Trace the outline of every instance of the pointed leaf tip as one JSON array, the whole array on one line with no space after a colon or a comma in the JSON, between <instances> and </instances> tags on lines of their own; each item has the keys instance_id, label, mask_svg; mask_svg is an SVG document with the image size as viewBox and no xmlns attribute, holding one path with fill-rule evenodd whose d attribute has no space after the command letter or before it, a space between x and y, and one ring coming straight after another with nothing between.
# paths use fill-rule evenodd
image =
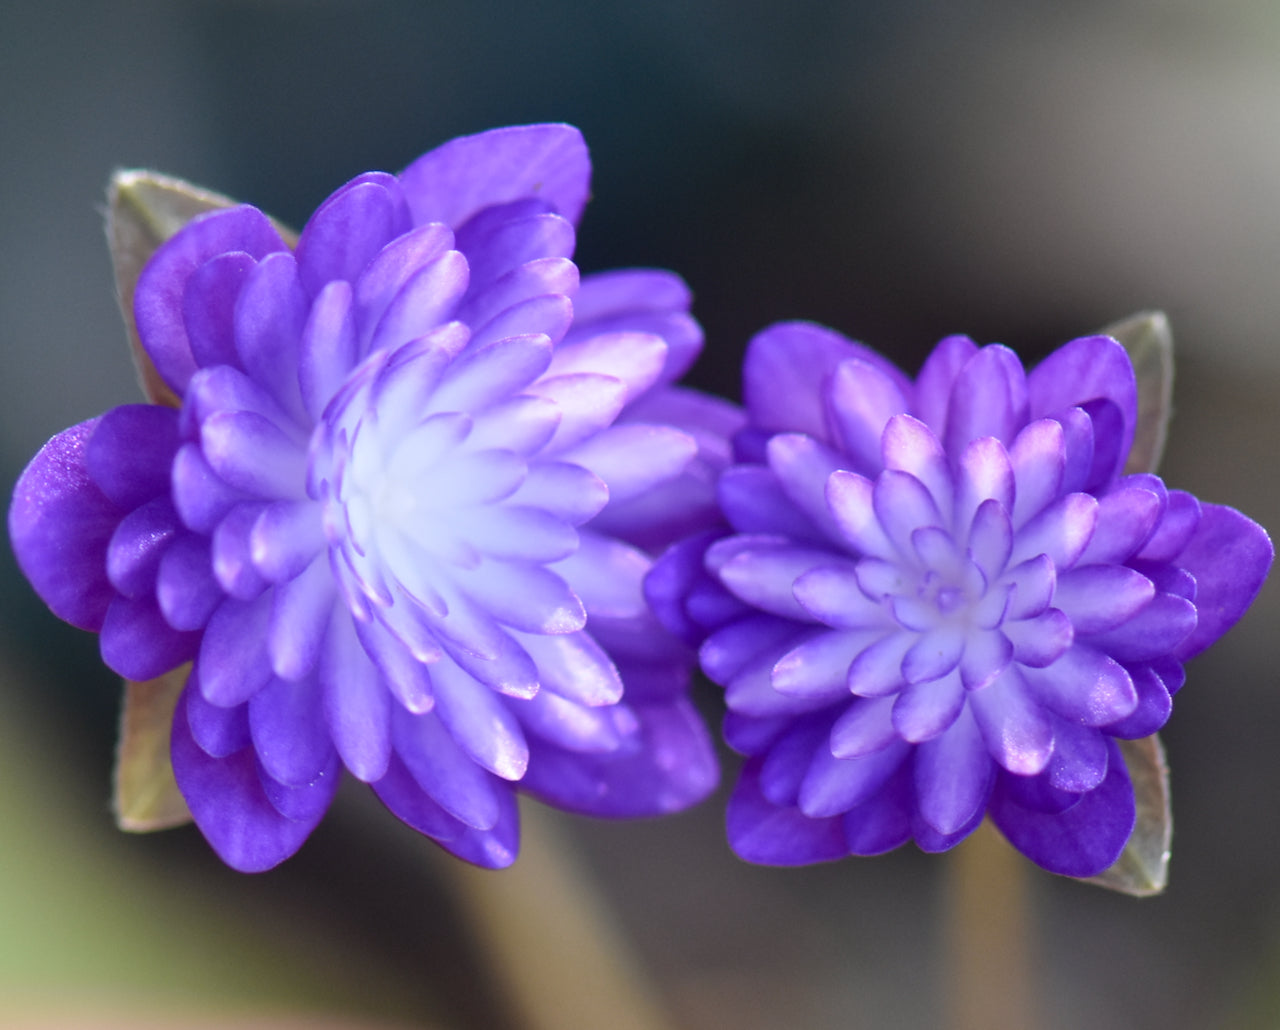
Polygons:
<instances>
[{"instance_id":1,"label":"pointed leaf tip","mask_svg":"<svg viewBox=\"0 0 1280 1030\"><path fill-rule=\"evenodd\" d=\"M114 780L114 809L118 826L124 831L145 832L178 826L191 821L191 815L174 779L170 756L170 734L175 708L191 668L186 665L146 682L126 681Z\"/></svg>"},{"instance_id":2,"label":"pointed leaf tip","mask_svg":"<svg viewBox=\"0 0 1280 1030\"><path fill-rule=\"evenodd\" d=\"M1137 813L1134 831L1116 863L1102 873L1084 881L1138 897L1152 896L1162 893L1167 884L1172 828L1167 768L1163 749L1157 735L1141 739L1118 741L1134 789Z\"/></svg>"},{"instance_id":3,"label":"pointed leaf tip","mask_svg":"<svg viewBox=\"0 0 1280 1030\"><path fill-rule=\"evenodd\" d=\"M1160 311L1139 313L1103 328L1102 332L1116 339L1128 353L1135 372L1138 396L1138 418L1134 442L1125 467L1125 473L1154 472L1162 455L1172 410L1172 392L1174 369L1172 336L1167 317Z\"/></svg>"}]
</instances>

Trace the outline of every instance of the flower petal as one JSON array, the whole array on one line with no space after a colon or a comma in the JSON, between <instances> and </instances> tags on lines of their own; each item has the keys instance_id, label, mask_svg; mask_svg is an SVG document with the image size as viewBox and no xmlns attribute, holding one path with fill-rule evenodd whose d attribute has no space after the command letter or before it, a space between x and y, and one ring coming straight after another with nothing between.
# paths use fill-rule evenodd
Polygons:
<instances>
[{"instance_id":1,"label":"flower petal","mask_svg":"<svg viewBox=\"0 0 1280 1030\"><path fill-rule=\"evenodd\" d=\"M743 399L753 425L769 431L801 432L827 443L834 443L828 433L824 410L813 401L822 395L823 384L842 361L853 358L867 362L896 381L904 395L912 389L905 376L883 357L834 331L811 323L787 322L767 327L749 342L743 366Z\"/></svg>"},{"instance_id":2,"label":"flower petal","mask_svg":"<svg viewBox=\"0 0 1280 1030\"><path fill-rule=\"evenodd\" d=\"M914 744L933 739L951 727L965 705L966 693L959 675L954 673L929 682L910 684L897 696L892 713L893 725L903 740Z\"/></svg>"},{"instance_id":3,"label":"flower petal","mask_svg":"<svg viewBox=\"0 0 1280 1030\"><path fill-rule=\"evenodd\" d=\"M65 431L47 442L19 477L8 516L9 537L20 567L39 595L57 616L80 628L95 631L100 629L115 592L107 577L106 548L124 512L110 501L90 478L84 464L85 447L100 420L90 420Z\"/></svg>"},{"instance_id":4,"label":"flower petal","mask_svg":"<svg viewBox=\"0 0 1280 1030\"><path fill-rule=\"evenodd\" d=\"M686 373L702 349L703 333L699 324L689 313L691 294L685 283L674 273L650 269L624 269L585 276L574 299L575 323L565 340L566 344L600 333L624 330L651 333L663 339L668 347L658 382L673 383Z\"/></svg>"},{"instance_id":5,"label":"flower petal","mask_svg":"<svg viewBox=\"0 0 1280 1030\"><path fill-rule=\"evenodd\" d=\"M294 682L274 678L251 698L247 706L249 732L260 764L269 777L285 787L303 787L315 781L332 763L336 755L325 720L320 683L314 676Z\"/></svg>"},{"instance_id":6,"label":"flower petal","mask_svg":"<svg viewBox=\"0 0 1280 1030\"><path fill-rule=\"evenodd\" d=\"M317 664L317 673L322 695L322 706L330 737L344 764L357 778L367 782L374 782L386 774L392 748L390 696L377 670L359 643L347 614L335 608Z\"/></svg>"},{"instance_id":7,"label":"flower petal","mask_svg":"<svg viewBox=\"0 0 1280 1030\"><path fill-rule=\"evenodd\" d=\"M126 597L135 599L153 592L160 562L166 550L183 531L169 498L161 496L136 509L120 521L108 544L106 558L108 576L116 590Z\"/></svg>"},{"instance_id":8,"label":"flower petal","mask_svg":"<svg viewBox=\"0 0 1280 1030\"><path fill-rule=\"evenodd\" d=\"M126 405L111 410L92 423L93 429L81 451L83 466L92 480L107 498L122 509L133 509L152 499L169 493L171 465L179 445L178 418L172 409L154 405Z\"/></svg>"},{"instance_id":9,"label":"flower petal","mask_svg":"<svg viewBox=\"0 0 1280 1030\"><path fill-rule=\"evenodd\" d=\"M970 338L960 335L953 335L945 338L934 348L922 367L915 384L915 406L912 412L928 426L936 437L941 439L946 429L954 385L960 372L979 349Z\"/></svg>"},{"instance_id":10,"label":"flower petal","mask_svg":"<svg viewBox=\"0 0 1280 1030\"><path fill-rule=\"evenodd\" d=\"M1064 433L1061 424L1051 419L1041 419L1031 423L1021 430L1010 448L1009 454L1015 477L1015 504L1011 514L1015 526L1021 526L1058 497L1061 491L1065 468Z\"/></svg>"},{"instance_id":11,"label":"flower petal","mask_svg":"<svg viewBox=\"0 0 1280 1030\"><path fill-rule=\"evenodd\" d=\"M185 704L185 717L194 740L201 749L213 758L224 758L250 745L250 737L247 706L243 705L227 708L212 704L203 698L198 689L190 689L184 692Z\"/></svg>"},{"instance_id":12,"label":"flower petal","mask_svg":"<svg viewBox=\"0 0 1280 1030\"><path fill-rule=\"evenodd\" d=\"M679 474L697 454L697 443L688 434L668 426L631 423L612 426L559 456L564 460L586 467L608 485L610 500L619 501L634 497Z\"/></svg>"},{"instance_id":13,"label":"flower petal","mask_svg":"<svg viewBox=\"0 0 1280 1030\"><path fill-rule=\"evenodd\" d=\"M323 816L324 807L318 806L307 820L294 820L282 816L263 791L253 750L248 747L224 759L211 758L193 741L185 718L175 717L171 742L171 756L175 778L199 829L222 860L240 872L260 872L272 868L296 852ZM336 789L338 776L333 776L331 789Z\"/></svg>"},{"instance_id":14,"label":"flower petal","mask_svg":"<svg viewBox=\"0 0 1280 1030\"><path fill-rule=\"evenodd\" d=\"M267 218L257 208L238 206L203 215L188 223L157 250L140 274L134 294L134 314L140 340L164 381L181 397L197 366L184 323L182 299L192 274L207 261L222 253L240 250L256 260L287 248Z\"/></svg>"},{"instance_id":15,"label":"flower petal","mask_svg":"<svg viewBox=\"0 0 1280 1030\"><path fill-rule=\"evenodd\" d=\"M905 412L909 403L900 384L900 377L891 375L868 362L851 358L839 363L827 381L822 396L827 408L827 420L842 451L852 463L847 467L866 475L874 475L882 469L881 440L890 419Z\"/></svg>"},{"instance_id":16,"label":"flower petal","mask_svg":"<svg viewBox=\"0 0 1280 1030\"><path fill-rule=\"evenodd\" d=\"M1033 776L1043 771L1051 759L1055 745L1053 722L1030 695L1021 677L1015 672L1010 672L968 695L973 713L989 753L1004 769L1021 776Z\"/></svg>"},{"instance_id":17,"label":"flower petal","mask_svg":"<svg viewBox=\"0 0 1280 1030\"><path fill-rule=\"evenodd\" d=\"M270 662L265 649L272 597L269 591L249 602L228 599L223 601L211 617L201 639L198 669L200 690L208 701L226 707L237 705L249 699L271 679Z\"/></svg>"},{"instance_id":18,"label":"flower petal","mask_svg":"<svg viewBox=\"0 0 1280 1030\"><path fill-rule=\"evenodd\" d=\"M1150 538L1165 509L1167 493L1156 478L1133 476L1121 481L1116 488L1101 496L1095 531L1079 560L1084 564L1117 564L1129 560Z\"/></svg>"},{"instance_id":19,"label":"flower petal","mask_svg":"<svg viewBox=\"0 0 1280 1030\"><path fill-rule=\"evenodd\" d=\"M893 696L855 699L836 720L832 727L829 741L831 753L837 758L853 759L881 750L900 738L892 717L897 698Z\"/></svg>"},{"instance_id":20,"label":"flower petal","mask_svg":"<svg viewBox=\"0 0 1280 1030\"><path fill-rule=\"evenodd\" d=\"M794 586L798 579L814 569L831 564L832 556L827 552L793 545L780 538L737 536L727 538L715 544L708 550L706 559L708 567L734 596L763 611L802 622L811 620L809 614L794 594Z\"/></svg>"},{"instance_id":21,"label":"flower petal","mask_svg":"<svg viewBox=\"0 0 1280 1030\"><path fill-rule=\"evenodd\" d=\"M411 227L399 185L394 178L383 173L367 173L350 181L327 198L313 214L301 232L295 252L301 282L314 297L328 282L339 280L355 283L360 274L387 243Z\"/></svg>"},{"instance_id":22,"label":"flower petal","mask_svg":"<svg viewBox=\"0 0 1280 1030\"><path fill-rule=\"evenodd\" d=\"M1252 602L1267 574L1274 556L1274 549L1265 530L1234 509L1206 503L1193 536L1176 560L1179 565L1196 577L1196 608L1198 617L1195 629L1177 647L1175 657L1185 660L1202 651L1235 624Z\"/></svg>"},{"instance_id":23,"label":"flower petal","mask_svg":"<svg viewBox=\"0 0 1280 1030\"><path fill-rule=\"evenodd\" d=\"M784 654L775 664L772 671L772 683L776 690L793 696L833 701L849 697L848 670L852 661L867 644L866 634L834 630L820 631Z\"/></svg>"},{"instance_id":24,"label":"flower petal","mask_svg":"<svg viewBox=\"0 0 1280 1030\"><path fill-rule=\"evenodd\" d=\"M528 769L529 748L518 721L498 697L446 657L432 666L432 682L436 703L435 712L454 740L479 766L506 780L520 780Z\"/></svg>"},{"instance_id":25,"label":"flower petal","mask_svg":"<svg viewBox=\"0 0 1280 1030\"><path fill-rule=\"evenodd\" d=\"M1050 557L1059 573L1075 564L1080 557L1092 536L1097 519L1098 502L1091 494L1073 493L1061 498L1035 516L1017 533L1010 562L1016 564L1044 553Z\"/></svg>"},{"instance_id":26,"label":"flower petal","mask_svg":"<svg viewBox=\"0 0 1280 1030\"><path fill-rule=\"evenodd\" d=\"M836 758L826 747L819 747L814 754L799 789L797 803L801 811L810 818L823 818L841 814L867 801L878 792L909 756L910 748L900 742L858 758L850 759Z\"/></svg>"},{"instance_id":27,"label":"flower petal","mask_svg":"<svg viewBox=\"0 0 1280 1030\"><path fill-rule=\"evenodd\" d=\"M298 387L298 358L311 300L298 277L298 264L289 253L274 253L263 258L250 272L236 303L236 350L244 371L301 424L305 424L301 391Z\"/></svg>"},{"instance_id":28,"label":"flower petal","mask_svg":"<svg viewBox=\"0 0 1280 1030\"><path fill-rule=\"evenodd\" d=\"M1066 571L1058 575L1053 604L1069 617L1076 632L1085 634L1101 632L1118 626L1132 618L1155 598L1156 588L1150 580L1128 567L1115 565L1083 565Z\"/></svg>"},{"instance_id":29,"label":"flower petal","mask_svg":"<svg viewBox=\"0 0 1280 1030\"><path fill-rule=\"evenodd\" d=\"M1104 399L1114 404L1121 416L1121 427L1117 436L1119 464L1108 471L1107 479L1114 478L1132 446L1137 416L1137 389L1131 361L1122 346L1109 337L1094 336L1076 339L1057 349L1031 371L1027 381L1031 418L1056 418L1066 409L1079 406L1096 399Z\"/></svg>"},{"instance_id":30,"label":"flower petal","mask_svg":"<svg viewBox=\"0 0 1280 1030\"><path fill-rule=\"evenodd\" d=\"M589 192L590 163L585 143L577 129L561 123L508 127L454 139L418 158L399 175L415 223L440 222L457 227L482 208L534 196L571 222L577 223Z\"/></svg>"},{"instance_id":31,"label":"flower petal","mask_svg":"<svg viewBox=\"0 0 1280 1030\"><path fill-rule=\"evenodd\" d=\"M1180 655L1182 645L1197 625L1197 607L1188 600L1168 593L1156 593L1155 597L1136 614L1122 624L1088 636L1087 643L1122 662L1146 662L1169 655Z\"/></svg>"},{"instance_id":32,"label":"flower petal","mask_svg":"<svg viewBox=\"0 0 1280 1030\"><path fill-rule=\"evenodd\" d=\"M895 562L901 557L881 524L874 504L875 484L855 472L837 471L832 473L826 484L825 496L842 538L858 556L867 555Z\"/></svg>"},{"instance_id":33,"label":"flower petal","mask_svg":"<svg viewBox=\"0 0 1280 1030\"><path fill-rule=\"evenodd\" d=\"M995 438L1008 447L1028 421L1028 403L1027 382L1021 363L1014 352L1000 345L991 345L981 349L961 367L952 388L945 432L942 436L949 454L960 454L970 442L987 437Z\"/></svg>"},{"instance_id":34,"label":"flower petal","mask_svg":"<svg viewBox=\"0 0 1280 1030\"><path fill-rule=\"evenodd\" d=\"M124 678L136 681L150 680L193 659L200 647L200 634L173 629L165 620L154 598L145 597L134 600L117 596L108 606L100 631L99 645L103 662Z\"/></svg>"},{"instance_id":35,"label":"flower petal","mask_svg":"<svg viewBox=\"0 0 1280 1030\"><path fill-rule=\"evenodd\" d=\"M1138 705L1127 717L1105 727L1105 733L1110 736L1127 739L1140 739L1161 730L1171 713L1172 703L1171 693L1157 673L1148 664L1128 668L1138 696Z\"/></svg>"},{"instance_id":36,"label":"flower petal","mask_svg":"<svg viewBox=\"0 0 1280 1030\"><path fill-rule=\"evenodd\" d=\"M495 788L500 781L474 763L456 742L435 713L411 715L397 708L392 717L395 751L421 788L450 814L475 829L486 830L495 826L501 814L501 791Z\"/></svg>"},{"instance_id":37,"label":"flower petal","mask_svg":"<svg viewBox=\"0 0 1280 1030\"><path fill-rule=\"evenodd\" d=\"M909 473L926 485L940 512L949 513L954 509L954 486L945 451L937 438L926 424L906 414L895 414L886 424L880 444L885 467Z\"/></svg>"},{"instance_id":38,"label":"flower petal","mask_svg":"<svg viewBox=\"0 0 1280 1030\"><path fill-rule=\"evenodd\" d=\"M944 835L956 833L969 824L985 807L995 779L995 765L990 758L973 715L966 709L944 733L919 745L915 752L915 782L919 812L924 821L937 832Z\"/></svg>"},{"instance_id":39,"label":"flower petal","mask_svg":"<svg viewBox=\"0 0 1280 1030\"><path fill-rule=\"evenodd\" d=\"M729 842L734 852L745 861L772 866L799 866L843 857L848 851L841 818L809 819L795 807L775 805L764 796L759 787L759 762L748 762L729 800L726 817Z\"/></svg>"},{"instance_id":40,"label":"flower petal","mask_svg":"<svg viewBox=\"0 0 1280 1030\"><path fill-rule=\"evenodd\" d=\"M709 735L699 714L687 699L680 698L671 702L633 707L638 724L630 736L630 744L616 753L579 755L551 749L540 740L531 741L531 767L521 785L534 796L563 809L606 818L631 818L663 815L679 811L706 798L717 786L720 775Z\"/></svg>"},{"instance_id":41,"label":"flower petal","mask_svg":"<svg viewBox=\"0 0 1280 1030\"><path fill-rule=\"evenodd\" d=\"M1119 857L1133 829L1136 813L1132 786L1117 746L1111 743L1112 759L1105 781L1097 788L1085 795L1079 803L1059 814L1039 812L1019 805L1000 788L993 795L990 811L993 820L1001 831L1018 850L1049 871L1073 877L1091 877L1110 867Z\"/></svg>"},{"instance_id":42,"label":"flower petal","mask_svg":"<svg viewBox=\"0 0 1280 1030\"><path fill-rule=\"evenodd\" d=\"M1056 661L1044 668L1023 666L1021 671L1036 698L1067 721L1086 726L1102 726L1127 716L1137 706L1137 696L1128 672L1113 659L1090 646L1077 642Z\"/></svg>"},{"instance_id":43,"label":"flower petal","mask_svg":"<svg viewBox=\"0 0 1280 1030\"><path fill-rule=\"evenodd\" d=\"M519 843L519 815L512 789L496 789L498 815L494 825L486 830L478 830L466 825L449 814L423 791L401 760L393 755L387 775L373 785L376 794L392 813L412 828L430 837L451 853L464 860L485 868L506 868L516 860Z\"/></svg>"}]
</instances>

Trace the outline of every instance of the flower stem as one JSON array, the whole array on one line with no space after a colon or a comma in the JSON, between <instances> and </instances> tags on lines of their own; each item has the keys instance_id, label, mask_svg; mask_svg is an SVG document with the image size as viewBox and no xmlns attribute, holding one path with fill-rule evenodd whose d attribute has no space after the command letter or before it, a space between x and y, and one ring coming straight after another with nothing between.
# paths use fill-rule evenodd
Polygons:
<instances>
[{"instance_id":1,"label":"flower stem","mask_svg":"<svg viewBox=\"0 0 1280 1030\"><path fill-rule=\"evenodd\" d=\"M944 1025L951 1030L1021 1030L1040 1025L1035 1008L1035 990L1032 982L1031 925L1026 862L987 821L951 854L947 867L944 954Z\"/></svg>"},{"instance_id":2,"label":"flower stem","mask_svg":"<svg viewBox=\"0 0 1280 1030\"><path fill-rule=\"evenodd\" d=\"M511 868L497 872L476 869L448 856L445 866L454 882L458 903L521 1030L563 1030L604 1027L614 1030L670 1030L672 1025L601 892L556 825L557 814L527 802L521 806L522 842L520 857Z\"/></svg>"}]
</instances>

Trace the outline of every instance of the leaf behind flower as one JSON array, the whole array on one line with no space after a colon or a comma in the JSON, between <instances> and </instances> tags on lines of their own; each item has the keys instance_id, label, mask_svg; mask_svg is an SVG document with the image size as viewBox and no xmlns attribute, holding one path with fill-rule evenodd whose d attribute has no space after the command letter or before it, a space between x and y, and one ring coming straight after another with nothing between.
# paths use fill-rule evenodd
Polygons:
<instances>
[{"instance_id":1,"label":"leaf behind flower","mask_svg":"<svg viewBox=\"0 0 1280 1030\"><path fill-rule=\"evenodd\" d=\"M126 681L114 780L114 809L118 826L125 831L145 832L173 827L190 822L192 817L174 779L170 757L170 733L176 705L190 670L189 664L146 682Z\"/></svg>"},{"instance_id":2,"label":"leaf behind flower","mask_svg":"<svg viewBox=\"0 0 1280 1030\"><path fill-rule=\"evenodd\" d=\"M1173 362L1173 342L1168 320L1161 311L1139 313L1103 328L1102 332L1116 339L1127 351L1135 371L1138 397L1138 415L1134 442L1125 467L1126 474L1153 472L1158 465L1163 451L1172 410Z\"/></svg>"}]
</instances>

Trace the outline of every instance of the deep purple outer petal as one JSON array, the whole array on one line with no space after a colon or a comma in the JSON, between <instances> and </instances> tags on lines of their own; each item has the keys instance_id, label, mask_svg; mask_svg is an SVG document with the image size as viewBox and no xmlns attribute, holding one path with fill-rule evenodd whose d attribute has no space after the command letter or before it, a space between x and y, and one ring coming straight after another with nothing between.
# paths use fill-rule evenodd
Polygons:
<instances>
[{"instance_id":1,"label":"deep purple outer petal","mask_svg":"<svg viewBox=\"0 0 1280 1030\"><path fill-rule=\"evenodd\" d=\"M1190 541L1177 557L1175 563L1193 575L1196 581L1195 605L1198 617L1196 627L1174 652L1175 657L1185 660L1204 650L1238 621L1258 593L1274 559L1274 548L1265 530L1233 508L1203 503L1201 518Z\"/></svg>"},{"instance_id":2,"label":"deep purple outer petal","mask_svg":"<svg viewBox=\"0 0 1280 1030\"><path fill-rule=\"evenodd\" d=\"M1127 457L1133 441L1137 416L1137 387L1132 365L1123 347L1112 338L1103 335L1075 339L1056 350L1029 373L1027 382L1030 405L1030 418L1057 417L1066 409L1080 406L1097 399L1109 401L1118 407L1122 422L1118 435L1118 464L1107 478L1114 478Z\"/></svg>"},{"instance_id":3,"label":"deep purple outer petal","mask_svg":"<svg viewBox=\"0 0 1280 1030\"><path fill-rule=\"evenodd\" d=\"M1091 877L1107 869L1118 859L1134 827L1136 816L1134 794L1123 758L1115 742L1107 742L1111 753L1107 776L1100 786L1087 794L1076 804L1061 813L1042 812L1025 807L1014 800L1005 786L1004 776L998 781L991 800L990 814L999 829L1019 851L1049 871L1073 877Z\"/></svg>"},{"instance_id":4,"label":"deep purple outer petal","mask_svg":"<svg viewBox=\"0 0 1280 1030\"><path fill-rule=\"evenodd\" d=\"M173 409L156 405L134 404L117 407L102 416L85 446L83 463L89 475L106 496L122 509L133 509L156 497L169 494L172 462L179 445L178 413Z\"/></svg>"},{"instance_id":5,"label":"deep purple outer petal","mask_svg":"<svg viewBox=\"0 0 1280 1030\"><path fill-rule=\"evenodd\" d=\"M680 811L706 798L719 783L719 770L708 732L696 709L683 696L668 703L631 705L640 725L634 741L625 743L621 751L602 755L575 753L551 746L536 736L529 736L530 766L521 784L530 794L563 809L599 817L622 818L662 815Z\"/></svg>"},{"instance_id":6,"label":"deep purple outer petal","mask_svg":"<svg viewBox=\"0 0 1280 1030\"><path fill-rule=\"evenodd\" d=\"M532 197L545 201L548 207L576 224L589 195L590 163L586 146L578 129L560 123L507 127L452 140L418 158L399 175L415 224L438 221L456 228L484 207Z\"/></svg>"},{"instance_id":7,"label":"deep purple outer petal","mask_svg":"<svg viewBox=\"0 0 1280 1030\"><path fill-rule=\"evenodd\" d=\"M891 850L911 839L913 827L914 793L912 762L904 761L893 775L875 795L843 815L844 830L849 852L854 855L869 856L881 854Z\"/></svg>"},{"instance_id":8,"label":"deep purple outer petal","mask_svg":"<svg viewBox=\"0 0 1280 1030\"><path fill-rule=\"evenodd\" d=\"M110 603L101 627L99 640L100 652L105 665L127 679L141 681L152 679L193 659L199 650L201 635L197 632L184 632L173 629L165 620L155 599L149 596L134 600L117 595Z\"/></svg>"},{"instance_id":9,"label":"deep purple outer petal","mask_svg":"<svg viewBox=\"0 0 1280 1030\"><path fill-rule=\"evenodd\" d=\"M486 868L504 868L516 861L519 845L519 817L514 790L499 783L495 790L498 801L499 813L495 826L487 830L476 830L461 823L432 800L419 786L400 759L393 754L386 775L372 784L375 793L391 812L413 829L430 837L457 857Z\"/></svg>"},{"instance_id":10,"label":"deep purple outer petal","mask_svg":"<svg viewBox=\"0 0 1280 1030\"><path fill-rule=\"evenodd\" d=\"M795 866L834 860L845 856L850 850L845 836L843 816L814 819L805 816L795 807L774 805L761 792L759 779L762 761L754 760L747 763L729 800L726 815L726 825L730 846L739 857L753 863L774 866Z\"/></svg>"},{"instance_id":11,"label":"deep purple outer petal","mask_svg":"<svg viewBox=\"0 0 1280 1030\"><path fill-rule=\"evenodd\" d=\"M1019 431L1026 425L1028 406L1026 377L1020 361L1012 351L1000 345L992 345L981 349L962 366L953 385L943 439L949 454L958 455L972 440L991 436L1011 448Z\"/></svg>"},{"instance_id":12,"label":"deep purple outer petal","mask_svg":"<svg viewBox=\"0 0 1280 1030\"><path fill-rule=\"evenodd\" d=\"M134 313L140 340L162 378L180 396L197 367L183 318L183 298L189 278L204 263L223 253L241 251L258 260L269 253L288 249L265 215L253 207L245 205L213 212L192 220L157 250L140 274L134 296Z\"/></svg>"},{"instance_id":13,"label":"deep purple outer petal","mask_svg":"<svg viewBox=\"0 0 1280 1030\"><path fill-rule=\"evenodd\" d=\"M109 540L126 513L108 499L89 476L84 464L85 447L101 420L96 418L67 429L47 442L28 465L17 482L8 515L8 532L19 566L37 592L54 613L72 625L94 632L100 629L116 592L107 578L106 556Z\"/></svg>"},{"instance_id":14,"label":"deep purple outer petal","mask_svg":"<svg viewBox=\"0 0 1280 1030\"><path fill-rule=\"evenodd\" d=\"M382 248L411 227L399 184L394 177L383 173L365 173L341 187L327 198L313 214L301 232L295 252L299 279L313 296L331 281L341 280L354 283Z\"/></svg>"},{"instance_id":15,"label":"deep purple outer petal","mask_svg":"<svg viewBox=\"0 0 1280 1030\"><path fill-rule=\"evenodd\" d=\"M257 762L251 747L220 759L211 757L196 744L187 725L184 695L175 714L171 738L171 758L176 781L200 830L223 861L240 872L258 872L270 869L295 853L316 826L328 804L321 806L306 820L284 818L268 798L260 780ZM334 774L325 790L335 791L339 777Z\"/></svg>"},{"instance_id":16,"label":"deep purple outer petal","mask_svg":"<svg viewBox=\"0 0 1280 1030\"><path fill-rule=\"evenodd\" d=\"M743 398L753 426L770 431L800 431L825 442L832 443L820 399L824 382L843 360L854 358L867 362L890 377L907 398L912 395L912 387L906 376L885 358L832 330L808 322L786 322L769 327L755 336L748 345L743 368Z\"/></svg>"},{"instance_id":17,"label":"deep purple outer petal","mask_svg":"<svg viewBox=\"0 0 1280 1030\"><path fill-rule=\"evenodd\" d=\"M928 426L936 437L941 439L945 433L954 383L960 371L978 350L977 345L966 336L954 335L945 338L934 348L922 367L915 383L915 406L912 413Z\"/></svg>"}]
</instances>

